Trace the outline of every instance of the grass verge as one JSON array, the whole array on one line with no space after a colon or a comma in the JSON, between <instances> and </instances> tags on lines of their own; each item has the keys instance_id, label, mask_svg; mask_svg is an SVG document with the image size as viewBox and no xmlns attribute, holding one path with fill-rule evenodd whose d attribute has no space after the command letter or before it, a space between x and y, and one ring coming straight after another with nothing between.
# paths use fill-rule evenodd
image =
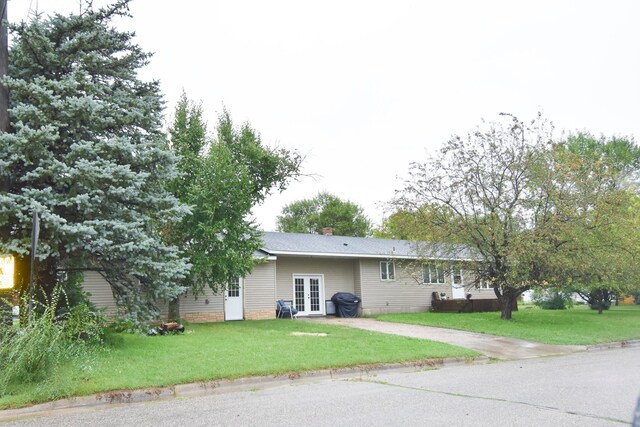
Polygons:
<instances>
[{"instance_id":1,"label":"grass verge","mask_svg":"<svg viewBox=\"0 0 640 427\"><path fill-rule=\"evenodd\" d=\"M275 319L276 320L232 322L190 325L185 334L147 337L139 335L117 334L110 336L108 346L80 369L69 367L59 375L76 382L75 395L85 395L99 392L175 385L176 384L253 376L276 375L293 372L374 364L454 357L474 357L480 353L438 342L408 338L310 322ZM45 393L35 387L16 390L11 394L0 397L0 410L67 396L58 394L50 383ZM312 335L291 335L300 332L308 334L326 334L326 336Z\"/></svg>"},{"instance_id":2,"label":"grass verge","mask_svg":"<svg viewBox=\"0 0 640 427\"><path fill-rule=\"evenodd\" d=\"M513 314L512 321L502 321L499 313L417 313L380 315L376 318L384 321L443 327L515 338L551 344L581 344L585 345L636 339L640 339L640 305L613 307L600 315L584 306L563 310L521 309Z\"/></svg>"}]
</instances>

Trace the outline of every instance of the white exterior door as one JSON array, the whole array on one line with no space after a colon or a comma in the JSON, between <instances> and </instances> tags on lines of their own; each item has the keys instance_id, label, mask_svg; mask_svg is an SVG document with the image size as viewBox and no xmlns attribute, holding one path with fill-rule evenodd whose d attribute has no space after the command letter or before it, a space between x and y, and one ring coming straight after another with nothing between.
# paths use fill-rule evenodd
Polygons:
<instances>
[{"instance_id":1,"label":"white exterior door","mask_svg":"<svg viewBox=\"0 0 640 427\"><path fill-rule=\"evenodd\" d=\"M454 284L453 286L452 284L452 298L455 299L464 299L465 297L465 290L463 286L464 285L458 285Z\"/></svg>"},{"instance_id":2,"label":"white exterior door","mask_svg":"<svg viewBox=\"0 0 640 427\"><path fill-rule=\"evenodd\" d=\"M465 290L463 280L463 276L461 268L454 268L452 272L452 299L465 299Z\"/></svg>"},{"instance_id":3,"label":"white exterior door","mask_svg":"<svg viewBox=\"0 0 640 427\"><path fill-rule=\"evenodd\" d=\"M242 279L237 279L228 285L224 292L224 314L225 320L243 320L243 283Z\"/></svg>"},{"instance_id":4,"label":"white exterior door","mask_svg":"<svg viewBox=\"0 0 640 427\"><path fill-rule=\"evenodd\" d=\"M293 306L299 311L298 315L321 315L325 314L324 294L324 285L322 275L294 275L293 292Z\"/></svg>"}]
</instances>

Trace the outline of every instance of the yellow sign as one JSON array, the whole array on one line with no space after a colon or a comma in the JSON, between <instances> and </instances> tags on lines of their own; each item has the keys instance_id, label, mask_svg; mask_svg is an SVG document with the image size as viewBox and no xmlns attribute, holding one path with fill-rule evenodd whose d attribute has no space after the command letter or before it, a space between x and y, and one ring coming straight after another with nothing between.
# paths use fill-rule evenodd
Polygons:
<instances>
[{"instance_id":1,"label":"yellow sign","mask_svg":"<svg viewBox=\"0 0 640 427\"><path fill-rule=\"evenodd\" d=\"M12 289L14 286L14 257L11 255L0 255L0 290L5 289Z\"/></svg>"}]
</instances>

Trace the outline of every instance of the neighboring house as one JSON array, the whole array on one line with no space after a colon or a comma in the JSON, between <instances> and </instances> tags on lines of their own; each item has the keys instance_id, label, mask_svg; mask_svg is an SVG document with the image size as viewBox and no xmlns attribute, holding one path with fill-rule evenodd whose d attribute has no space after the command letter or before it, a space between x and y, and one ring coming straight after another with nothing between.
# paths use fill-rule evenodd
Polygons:
<instances>
[{"instance_id":1,"label":"neighboring house","mask_svg":"<svg viewBox=\"0 0 640 427\"><path fill-rule=\"evenodd\" d=\"M309 316L333 314L332 295L338 292L349 292L361 297L361 310L363 314L417 312L430 310L433 291L448 298L463 299L469 292L474 299L496 298L492 288L478 287L464 269L464 265L474 261L467 255L453 258L435 253L426 260L417 256L418 248L413 241L305 234L267 232L263 234L264 246L256 256L257 262L251 274L238 280L223 293L215 295L207 288L206 295L195 298L188 293L180 298L180 316L192 322L274 318L276 300L285 299L299 310L299 316ZM97 272L87 272L84 289L92 294L91 300L97 305L115 311L115 304L109 286Z\"/></svg>"}]
</instances>

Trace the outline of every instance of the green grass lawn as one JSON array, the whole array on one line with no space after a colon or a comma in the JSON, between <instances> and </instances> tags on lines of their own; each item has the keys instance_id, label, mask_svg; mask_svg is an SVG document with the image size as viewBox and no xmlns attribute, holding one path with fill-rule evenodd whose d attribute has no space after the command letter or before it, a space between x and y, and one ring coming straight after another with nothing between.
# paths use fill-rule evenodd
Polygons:
<instances>
[{"instance_id":1,"label":"green grass lawn","mask_svg":"<svg viewBox=\"0 0 640 427\"><path fill-rule=\"evenodd\" d=\"M470 357L480 355L474 351L436 342L408 338L336 326L301 321L275 320L233 322L189 325L185 334L149 337L140 335L118 334L112 336L106 350L100 352L91 360L85 362L82 371L69 369L58 373L52 382L42 387L27 387L0 398L0 409L63 397L70 394L83 395L106 391L173 385L183 383L264 375L275 375L301 371L393 362L403 362L451 357ZM291 335L296 332L326 334L326 336Z\"/></svg>"},{"instance_id":2,"label":"green grass lawn","mask_svg":"<svg viewBox=\"0 0 640 427\"><path fill-rule=\"evenodd\" d=\"M614 307L600 315L584 306L566 310L544 310L536 308L526 309L521 307L519 311L513 313L512 321L501 321L499 313L463 313L459 314L441 313L429 313L392 314L376 316L379 320L442 327L497 335L552 344L594 344L633 339L640 339L640 305Z\"/></svg>"}]
</instances>

